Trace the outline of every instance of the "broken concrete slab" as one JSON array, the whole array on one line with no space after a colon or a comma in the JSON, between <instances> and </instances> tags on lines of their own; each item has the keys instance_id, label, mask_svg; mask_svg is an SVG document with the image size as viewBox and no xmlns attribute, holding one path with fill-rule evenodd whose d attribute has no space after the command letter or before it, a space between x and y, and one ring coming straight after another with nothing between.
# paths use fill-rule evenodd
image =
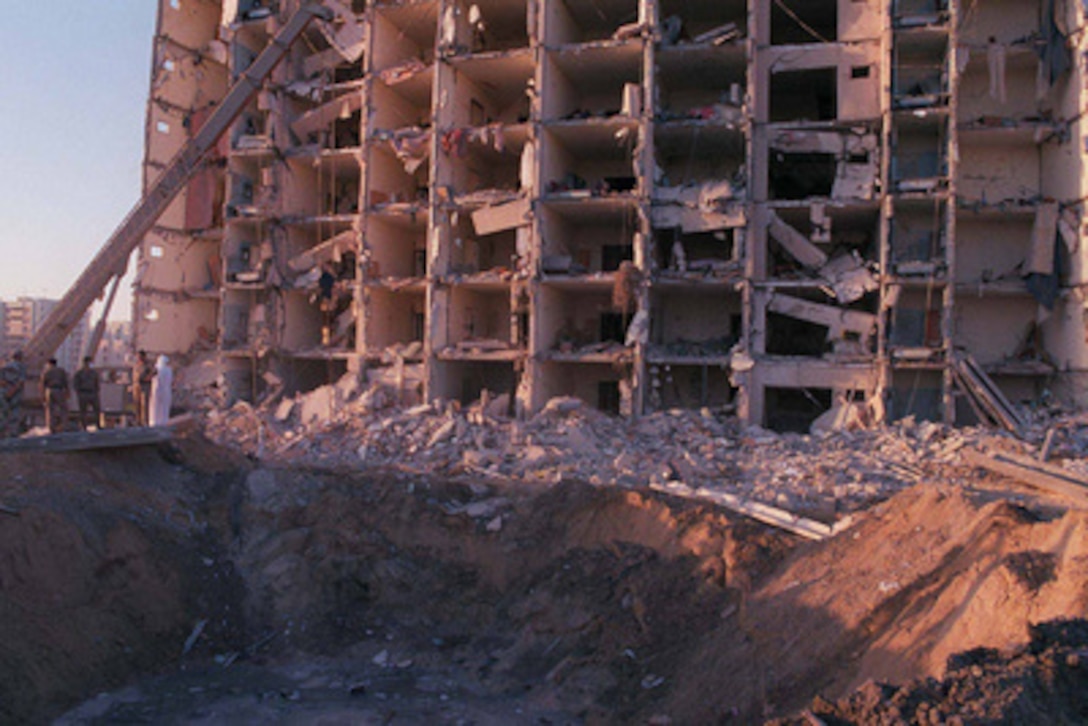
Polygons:
<instances>
[{"instance_id":1,"label":"broken concrete slab","mask_svg":"<svg viewBox=\"0 0 1088 726\"><path fill-rule=\"evenodd\" d=\"M805 236L782 220L777 213L771 211L768 232L786 251L805 267L814 270L822 267L828 263L828 256L808 240Z\"/></svg>"},{"instance_id":2,"label":"broken concrete slab","mask_svg":"<svg viewBox=\"0 0 1088 726\"><path fill-rule=\"evenodd\" d=\"M857 334L867 341L876 331L877 317L873 314L839 308L805 300L796 297L779 294L774 294L768 304L768 310L829 328L829 339L843 338L846 332Z\"/></svg>"},{"instance_id":3,"label":"broken concrete slab","mask_svg":"<svg viewBox=\"0 0 1088 726\"><path fill-rule=\"evenodd\" d=\"M502 205L486 207L473 212L471 217L476 234L484 236L527 225L531 222L532 203L527 199L521 199Z\"/></svg>"},{"instance_id":4,"label":"broken concrete slab","mask_svg":"<svg viewBox=\"0 0 1088 726\"><path fill-rule=\"evenodd\" d=\"M323 130L330 129L335 120L348 118L355 112L361 109L363 98L361 92L353 91L344 94L305 113L291 124L291 129L299 138L304 140L311 134Z\"/></svg>"}]
</instances>

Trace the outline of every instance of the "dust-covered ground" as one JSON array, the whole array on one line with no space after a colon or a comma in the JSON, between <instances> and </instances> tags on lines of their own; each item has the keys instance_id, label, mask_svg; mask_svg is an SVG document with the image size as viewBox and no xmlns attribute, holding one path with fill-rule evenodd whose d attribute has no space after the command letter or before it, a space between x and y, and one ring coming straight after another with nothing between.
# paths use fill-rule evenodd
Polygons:
<instances>
[{"instance_id":1,"label":"dust-covered ground","mask_svg":"<svg viewBox=\"0 0 1088 726\"><path fill-rule=\"evenodd\" d=\"M0 721L15 723L364 723L535 724L584 723L750 723L802 714L809 723L911 723L958 717L965 723L1022 722L1022 713L1060 713L1070 724L1083 712L1084 625L1044 625L1058 618L1083 618L1088 610L1088 544L1085 512L1012 503L989 492L927 480L855 515L856 525L826 542L809 542L714 507L649 491L564 482L533 485L430 478L380 470L269 468L209 445L194 435L163 448L76 454L5 454L0 502L15 514L0 514ZM1039 697L1030 702L1008 696L1007 681Z\"/></svg>"}]
</instances>

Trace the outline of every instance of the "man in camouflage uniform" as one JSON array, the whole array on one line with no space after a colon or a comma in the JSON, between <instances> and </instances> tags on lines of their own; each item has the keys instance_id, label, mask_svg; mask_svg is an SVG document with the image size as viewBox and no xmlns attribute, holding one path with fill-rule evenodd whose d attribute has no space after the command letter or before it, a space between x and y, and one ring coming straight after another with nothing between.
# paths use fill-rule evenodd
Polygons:
<instances>
[{"instance_id":1,"label":"man in camouflage uniform","mask_svg":"<svg viewBox=\"0 0 1088 726\"><path fill-rule=\"evenodd\" d=\"M23 361L22 351L15 351L12 355L10 360L0 371L0 437L4 438L17 436L22 433L22 400L27 371Z\"/></svg>"},{"instance_id":2,"label":"man in camouflage uniform","mask_svg":"<svg viewBox=\"0 0 1088 726\"><path fill-rule=\"evenodd\" d=\"M48 362L41 376L40 383L40 390L43 401L46 425L51 433L60 433L66 430L67 424L70 386L68 375L64 368L59 366L57 359L52 358Z\"/></svg>"}]
</instances>

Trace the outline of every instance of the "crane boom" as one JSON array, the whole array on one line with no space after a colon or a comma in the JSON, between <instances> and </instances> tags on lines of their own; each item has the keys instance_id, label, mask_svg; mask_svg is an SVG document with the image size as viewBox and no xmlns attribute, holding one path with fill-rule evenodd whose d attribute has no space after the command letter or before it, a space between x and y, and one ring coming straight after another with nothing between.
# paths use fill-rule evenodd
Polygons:
<instances>
[{"instance_id":1,"label":"crane boom","mask_svg":"<svg viewBox=\"0 0 1088 726\"><path fill-rule=\"evenodd\" d=\"M333 20L333 12L317 3L309 3L301 7L287 22L249 67L245 69L209 118L169 163L165 170L128 214L23 348L24 360L31 370L39 370L69 335L112 278L123 275L131 254L199 168L203 159L259 90L263 82L314 18Z\"/></svg>"}]
</instances>

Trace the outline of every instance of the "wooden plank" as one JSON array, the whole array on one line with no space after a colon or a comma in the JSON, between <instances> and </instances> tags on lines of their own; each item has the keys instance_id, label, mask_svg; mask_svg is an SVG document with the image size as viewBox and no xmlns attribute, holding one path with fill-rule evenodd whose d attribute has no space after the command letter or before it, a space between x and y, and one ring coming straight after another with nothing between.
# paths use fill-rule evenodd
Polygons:
<instances>
[{"instance_id":1,"label":"wooden plank","mask_svg":"<svg viewBox=\"0 0 1088 726\"><path fill-rule=\"evenodd\" d=\"M1088 482L1083 482L1065 472L1058 474L1053 473L1054 467L1047 466L1045 471L1037 462L1031 462L1030 466L1019 461L1020 457L1004 454L988 454L970 449L963 449L964 460L970 465L980 467L1016 480L1035 488L1040 489L1072 499L1083 506L1088 505Z\"/></svg>"},{"instance_id":2,"label":"wooden plank","mask_svg":"<svg viewBox=\"0 0 1088 726\"><path fill-rule=\"evenodd\" d=\"M650 488L656 491L686 498L704 500L721 506L766 524L773 526L814 541L821 541L835 535L853 524L851 517L840 521L833 526L802 517L772 506L749 500L730 494L701 487L696 489L678 481L666 484L651 484Z\"/></svg>"},{"instance_id":3,"label":"wooden plank","mask_svg":"<svg viewBox=\"0 0 1088 726\"><path fill-rule=\"evenodd\" d=\"M1015 454L1002 452L999 456L1003 459L1035 471L1064 480L1084 488L1088 494L1088 481L1074 473L1059 466L1047 463L1028 457Z\"/></svg>"},{"instance_id":4,"label":"wooden plank","mask_svg":"<svg viewBox=\"0 0 1088 726\"><path fill-rule=\"evenodd\" d=\"M133 428L109 429L93 432L76 432L0 440L0 453L39 451L49 453L124 448L159 444L171 440L174 430L165 427L145 428Z\"/></svg>"},{"instance_id":5,"label":"wooden plank","mask_svg":"<svg viewBox=\"0 0 1088 726\"><path fill-rule=\"evenodd\" d=\"M971 375L961 361L957 360L953 368L955 377L981 422L993 425L1003 425L1000 414L993 402L985 393Z\"/></svg>"},{"instance_id":6,"label":"wooden plank","mask_svg":"<svg viewBox=\"0 0 1088 726\"><path fill-rule=\"evenodd\" d=\"M956 366L951 367L953 383L959 387L963 394L964 399L966 400L978 419L980 423L985 423L989 416L980 405L964 380L962 375Z\"/></svg>"},{"instance_id":7,"label":"wooden plank","mask_svg":"<svg viewBox=\"0 0 1088 726\"><path fill-rule=\"evenodd\" d=\"M1019 435L1023 424L1014 406L1004 395L997 386L970 355L964 354L955 357L954 363L961 376L961 381L976 398L978 402L993 418L994 422Z\"/></svg>"},{"instance_id":8,"label":"wooden plank","mask_svg":"<svg viewBox=\"0 0 1088 726\"><path fill-rule=\"evenodd\" d=\"M1004 416L1008 418L1017 430L1022 427L1023 423L1013 404L1007 398L997 385L970 354L964 354L964 361L977 380L1001 408Z\"/></svg>"}]
</instances>

